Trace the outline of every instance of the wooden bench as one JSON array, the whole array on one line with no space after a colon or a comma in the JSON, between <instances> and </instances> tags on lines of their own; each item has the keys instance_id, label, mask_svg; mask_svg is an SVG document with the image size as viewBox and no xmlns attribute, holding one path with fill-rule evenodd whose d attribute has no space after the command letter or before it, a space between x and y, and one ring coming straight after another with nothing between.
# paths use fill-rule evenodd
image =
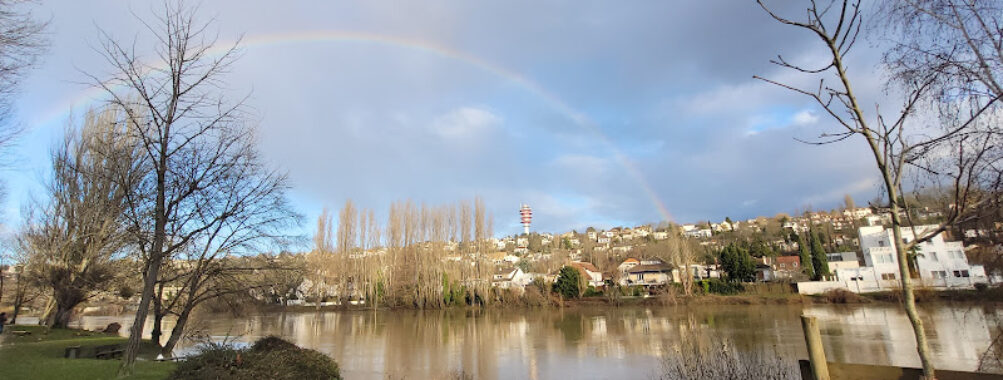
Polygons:
<instances>
[{"instance_id":1,"label":"wooden bench","mask_svg":"<svg viewBox=\"0 0 1003 380\"><path fill-rule=\"evenodd\" d=\"M77 345L78 346L70 346L65 348L64 351L64 358L73 359L78 358L80 355L81 346Z\"/></svg>"},{"instance_id":2,"label":"wooden bench","mask_svg":"<svg viewBox=\"0 0 1003 380\"><path fill-rule=\"evenodd\" d=\"M106 345L102 346L96 346L94 352L95 352L94 357L97 359L107 359L120 358L124 352L119 345Z\"/></svg>"},{"instance_id":3,"label":"wooden bench","mask_svg":"<svg viewBox=\"0 0 1003 380\"><path fill-rule=\"evenodd\" d=\"M31 333L30 331L22 330L12 330L11 333L16 336L22 336L31 335Z\"/></svg>"}]
</instances>

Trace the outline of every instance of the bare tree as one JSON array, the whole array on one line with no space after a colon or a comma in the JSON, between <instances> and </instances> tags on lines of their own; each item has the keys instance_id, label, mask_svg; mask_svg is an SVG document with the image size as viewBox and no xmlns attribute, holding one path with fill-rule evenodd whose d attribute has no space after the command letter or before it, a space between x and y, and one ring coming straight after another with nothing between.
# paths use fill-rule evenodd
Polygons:
<instances>
[{"instance_id":1,"label":"bare tree","mask_svg":"<svg viewBox=\"0 0 1003 380\"><path fill-rule=\"evenodd\" d=\"M831 1L822 6L812 1L802 22L786 18L772 12L759 0L759 4L778 22L804 29L820 39L829 56L817 68L791 64L780 56L772 62L782 67L816 77L820 81L818 87L805 89L759 77L764 81L807 96L814 100L841 128L840 132L823 134L815 144L828 144L859 136L866 142L872 153L883 184L884 201L883 208L889 211L898 260L905 311L912 325L925 378L934 379L935 375L923 324L916 309L909 267L909 254L918 244L930 240L950 226L966 218L974 207L986 201L982 190L999 187L999 175L993 150L999 137L980 128L990 114L986 112L998 100L998 94L978 103L955 103L939 109L953 109L951 119L934 117L930 126L929 107L937 96L938 82L941 78L936 70L904 72L893 72L897 78L909 78L901 81L893 81L892 89L902 93L902 106L890 114L876 105L873 113L868 114L853 87L845 57L857 40L863 23L859 0ZM902 228L913 225L908 219L910 205L902 201L906 186L915 185L925 179L947 187L954 200L945 220L933 229L913 232L915 239L907 242L903 239Z\"/></svg>"},{"instance_id":2,"label":"bare tree","mask_svg":"<svg viewBox=\"0 0 1003 380\"><path fill-rule=\"evenodd\" d=\"M990 147L984 152L971 148L967 156L958 155L956 161L964 161L976 166L1000 161L999 137L1003 132L999 126L999 98L1003 92L1003 18L1003 4L990 0L912 0L907 1L884 1L879 9L880 15L885 22L875 26L884 31L894 47L884 54L884 61L891 71L895 82L900 84L912 82L918 77L931 76L935 78L927 95L927 102L937 109L937 116L943 125L956 125L967 122L971 114L985 110L983 115L969 127L978 133L965 133L969 138L967 144L982 143ZM958 227L987 225L999 220L999 210L1003 209L1000 194L994 191L992 180L999 180L986 175L980 188L974 188L971 192L981 198L982 202L967 202L968 209L979 210L957 218ZM937 191L927 191L940 196L937 200L948 215L952 212L954 194L938 175L927 185ZM1001 175L997 165L994 174ZM978 141L988 135L988 141ZM932 167L933 172L942 168Z\"/></svg>"},{"instance_id":3,"label":"bare tree","mask_svg":"<svg viewBox=\"0 0 1003 380\"><path fill-rule=\"evenodd\" d=\"M172 261L175 269L158 280L162 290L164 284L174 284L177 293L163 310L177 317L168 341L162 346L162 353L169 357L178 341L183 335L192 311L203 302L234 294L260 290L271 285L261 280L265 271L286 270L271 259L257 262L237 257L256 254L277 246L284 246L291 238L286 231L298 223L298 215L292 210L285 197L288 187L285 175L264 168L251 142L244 142L238 157L233 157L227 169L229 173L214 186L219 186L212 202L205 202L196 223L207 227L204 232L194 236ZM156 313L153 340L159 344L159 331L163 313ZM248 273L256 273L251 282ZM156 298L159 305L161 290Z\"/></svg>"},{"instance_id":4,"label":"bare tree","mask_svg":"<svg viewBox=\"0 0 1003 380\"><path fill-rule=\"evenodd\" d=\"M64 143L53 153L53 175L49 188L49 202L39 210L38 219L30 221L22 236L22 244L29 257L27 269L36 280L52 291L53 311L45 318L47 326L59 328L67 327L74 308L104 288L115 277L111 261L121 255L127 244L124 215L126 193L134 190L116 181L113 172L128 177L136 177L140 157L135 145L125 135L128 126L116 121L122 111L110 108L100 113L88 112L81 130L67 130Z\"/></svg>"},{"instance_id":5,"label":"bare tree","mask_svg":"<svg viewBox=\"0 0 1003 380\"><path fill-rule=\"evenodd\" d=\"M109 79L90 74L92 80L109 95L109 102L124 108L130 129L149 165L147 175L140 180L138 190L127 195L129 228L143 263L143 289L119 373L125 375L131 373L163 263L178 253L204 243L222 225L235 229L254 228L239 223L236 207L261 207L275 211L278 205L268 203L275 198L237 191L232 187L235 177L250 173L279 183L283 177L262 165L254 149L253 128L247 123L242 101L229 102L223 94L223 77L238 55L236 45L215 52L216 39L209 31L210 24L196 20L197 9L169 1L151 23L143 22L154 39L155 60L146 60L134 48L136 44L123 44L102 31L101 51L113 70Z\"/></svg>"},{"instance_id":6,"label":"bare tree","mask_svg":"<svg viewBox=\"0 0 1003 380\"><path fill-rule=\"evenodd\" d=\"M21 132L21 128L13 127L8 123L11 113L13 100L25 75L30 68L36 65L40 56L44 51L48 44L44 31L48 23L36 20L33 16L22 4L29 2L22 0L0 0L0 150L9 147L14 138Z\"/></svg>"},{"instance_id":7,"label":"bare tree","mask_svg":"<svg viewBox=\"0 0 1003 380\"><path fill-rule=\"evenodd\" d=\"M313 295L315 307L319 309L322 300L329 295L327 290L331 284L336 268L332 228L332 216L327 208L324 208L317 220L314 238L314 249L306 256L307 269L305 273L305 280L309 282L309 286L306 292Z\"/></svg>"}]
</instances>

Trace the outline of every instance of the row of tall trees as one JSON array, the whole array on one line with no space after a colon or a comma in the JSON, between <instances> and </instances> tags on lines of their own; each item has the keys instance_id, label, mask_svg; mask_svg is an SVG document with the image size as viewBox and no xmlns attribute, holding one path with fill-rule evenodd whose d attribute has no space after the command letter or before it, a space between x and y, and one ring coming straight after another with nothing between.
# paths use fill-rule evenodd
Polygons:
<instances>
[{"instance_id":1,"label":"row of tall trees","mask_svg":"<svg viewBox=\"0 0 1003 380\"><path fill-rule=\"evenodd\" d=\"M404 304L421 308L435 308L464 299L470 302L487 302L494 265L484 254L496 251L487 241L493 234L492 220L480 198L469 201L433 206L406 201L392 203L383 224L378 221L373 210L359 210L351 200L347 201L338 214L336 229L332 214L326 209L318 219L313 249L308 255L309 269L307 273L306 292L318 301L333 298L344 304L353 299L364 299L375 308L381 303Z\"/></svg>"},{"instance_id":2,"label":"row of tall trees","mask_svg":"<svg viewBox=\"0 0 1003 380\"><path fill-rule=\"evenodd\" d=\"M809 231L797 235L797 239L799 251L799 257L802 269L806 276L816 281L821 279L831 274L828 264L828 258L823 246L822 240L816 230L810 229Z\"/></svg>"}]
</instances>

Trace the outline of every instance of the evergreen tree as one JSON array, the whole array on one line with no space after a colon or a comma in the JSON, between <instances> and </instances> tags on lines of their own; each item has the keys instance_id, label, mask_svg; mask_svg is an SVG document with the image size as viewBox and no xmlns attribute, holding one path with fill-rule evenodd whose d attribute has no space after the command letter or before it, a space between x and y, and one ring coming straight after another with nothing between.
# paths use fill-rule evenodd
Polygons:
<instances>
[{"instance_id":1,"label":"evergreen tree","mask_svg":"<svg viewBox=\"0 0 1003 380\"><path fill-rule=\"evenodd\" d=\"M719 257L722 268L728 275L728 280L733 282L740 281L753 281L755 278L755 264L747 249L739 247L732 243L727 246L720 252Z\"/></svg>"},{"instance_id":2,"label":"evergreen tree","mask_svg":"<svg viewBox=\"0 0 1003 380\"><path fill-rule=\"evenodd\" d=\"M582 280L579 272L576 268L569 266L564 266L560 271L557 279L553 287L553 291L561 295L565 298L577 298L581 295L583 290L581 284Z\"/></svg>"},{"instance_id":3,"label":"evergreen tree","mask_svg":"<svg viewBox=\"0 0 1003 380\"><path fill-rule=\"evenodd\" d=\"M810 278L815 278L814 267L811 256L808 239L804 237L804 234L797 234L797 240L799 248L799 255L802 268L805 274Z\"/></svg>"},{"instance_id":4,"label":"evergreen tree","mask_svg":"<svg viewBox=\"0 0 1003 380\"><path fill-rule=\"evenodd\" d=\"M811 240L811 252L812 260L811 262L814 269L813 274L813 279L818 280L825 276L830 274L826 253L823 248L821 241L817 233L813 229L810 236Z\"/></svg>"}]
</instances>

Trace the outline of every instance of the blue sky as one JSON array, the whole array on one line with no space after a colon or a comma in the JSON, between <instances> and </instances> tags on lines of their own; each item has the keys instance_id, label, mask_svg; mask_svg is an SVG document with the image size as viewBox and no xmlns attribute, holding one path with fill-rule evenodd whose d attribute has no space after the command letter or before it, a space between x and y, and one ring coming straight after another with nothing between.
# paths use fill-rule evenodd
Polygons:
<instances>
[{"instance_id":1,"label":"blue sky","mask_svg":"<svg viewBox=\"0 0 1003 380\"><path fill-rule=\"evenodd\" d=\"M778 53L796 62L816 62L825 57L809 34L775 23L752 2L712 1L631 3L562 1L285 2L203 1L200 14L215 18L220 40L254 41L277 35L365 34L372 39L292 39L270 44L249 43L225 80L234 99L249 93L265 159L289 173L294 189L289 197L310 222L325 205L337 209L347 198L383 214L391 201L408 198L434 204L481 196L492 213L497 234L517 233L519 203L534 206L534 229L553 231L656 222L664 219L659 202L676 222L748 218L805 208L831 208L851 193L860 205L876 195L876 173L861 140L819 147L795 142L835 129L809 100L751 78L754 74L805 85L811 80L769 64ZM137 50L149 53L150 37L133 14L148 18L158 3L111 1L47 1L36 6L36 16L51 19L49 53L23 84L14 121L28 128L2 178L8 188L2 221L16 229L22 208L32 196L40 196L50 150L72 118L101 101L89 89L82 71L100 76L111 70L95 50L99 26L121 41L136 41ZM884 102L876 50L862 42L848 64L867 103ZM781 11L795 16L799 9L785 1Z\"/></svg>"}]
</instances>

